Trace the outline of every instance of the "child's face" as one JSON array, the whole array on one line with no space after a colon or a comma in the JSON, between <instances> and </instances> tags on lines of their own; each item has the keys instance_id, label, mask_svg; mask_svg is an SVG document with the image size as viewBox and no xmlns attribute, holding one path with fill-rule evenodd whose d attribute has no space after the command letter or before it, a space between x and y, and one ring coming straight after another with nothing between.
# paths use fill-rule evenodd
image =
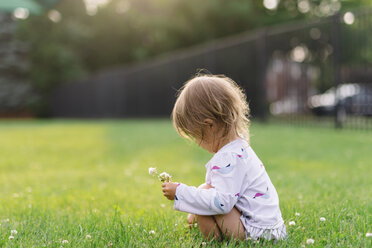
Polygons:
<instances>
[{"instance_id":1,"label":"child's face","mask_svg":"<svg viewBox=\"0 0 372 248\"><path fill-rule=\"evenodd\" d=\"M231 131L227 135L223 135L224 130L217 124L211 120L207 119L204 121L206 125L204 126L203 133L203 139L200 139L196 138L195 141L199 146L211 153L215 153L222 147L228 143L240 137L235 132Z\"/></svg>"},{"instance_id":2,"label":"child's face","mask_svg":"<svg viewBox=\"0 0 372 248\"><path fill-rule=\"evenodd\" d=\"M203 132L203 139L198 139L198 138L195 140L198 145L204 149L211 153L213 153L217 152L215 148L215 144L214 140L216 135L215 130L216 130L216 126L214 122L208 119L207 118L205 122L208 124L204 127Z\"/></svg>"},{"instance_id":3,"label":"child's face","mask_svg":"<svg viewBox=\"0 0 372 248\"><path fill-rule=\"evenodd\" d=\"M197 139L196 140L197 144L204 149L211 153L216 153L213 150L212 144L209 142L207 142L205 138L203 140Z\"/></svg>"}]
</instances>

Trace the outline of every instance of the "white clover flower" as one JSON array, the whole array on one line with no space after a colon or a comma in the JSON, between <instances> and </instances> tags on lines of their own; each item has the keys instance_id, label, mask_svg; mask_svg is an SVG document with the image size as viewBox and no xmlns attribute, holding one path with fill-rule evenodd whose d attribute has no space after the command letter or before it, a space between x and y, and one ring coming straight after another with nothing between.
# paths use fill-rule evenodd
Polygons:
<instances>
[{"instance_id":1,"label":"white clover flower","mask_svg":"<svg viewBox=\"0 0 372 248\"><path fill-rule=\"evenodd\" d=\"M86 237L86 239L91 239L91 235L87 234Z\"/></svg>"},{"instance_id":2,"label":"white clover flower","mask_svg":"<svg viewBox=\"0 0 372 248\"><path fill-rule=\"evenodd\" d=\"M155 231L153 230L152 230L148 233L154 235L155 235Z\"/></svg>"},{"instance_id":3,"label":"white clover flower","mask_svg":"<svg viewBox=\"0 0 372 248\"><path fill-rule=\"evenodd\" d=\"M372 237L372 233L366 233L366 237Z\"/></svg>"},{"instance_id":4,"label":"white clover flower","mask_svg":"<svg viewBox=\"0 0 372 248\"><path fill-rule=\"evenodd\" d=\"M322 217L320 217L320 221L325 222L326 220L326 218Z\"/></svg>"},{"instance_id":5,"label":"white clover flower","mask_svg":"<svg viewBox=\"0 0 372 248\"><path fill-rule=\"evenodd\" d=\"M70 242L68 240L64 240L63 239L62 244L68 244Z\"/></svg>"},{"instance_id":6,"label":"white clover flower","mask_svg":"<svg viewBox=\"0 0 372 248\"><path fill-rule=\"evenodd\" d=\"M149 175L156 175L157 173L157 172L156 168L150 167L149 170Z\"/></svg>"},{"instance_id":7,"label":"white clover flower","mask_svg":"<svg viewBox=\"0 0 372 248\"><path fill-rule=\"evenodd\" d=\"M207 243L205 242L200 243L203 245L201 246L206 246Z\"/></svg>"},{"instance_id":8,"label":"white clover flower","mask_svg":"<svg viewBox=\"0 0 372 248\"><path fill-rule=\"evenodd\" d=\"M291 226L295 226L296 225L295 221L290 221L289 224Z\"/></svg>"},{"instance_id":9,"label":"white clover flower","mask_svg":"<svg viewBox=\"0 0 372 248\"><path fill-rule=\"evenodd\" d=\"M314 239L307 239L306 243L309 244L314 244Z\"/></svg>"},{"instance_id":10,"label":"white clover flower","mask_svg":"<svg viewBox=\"0 0 372 248\"><path fill-rule=\"evenodd\" d=\"M168 173L164 172L163 172L158 176L160 180L160 181L165 182L169 182L171 181L171 177Z\"/></svg>"},{"instance_id":11,"label":"white clover flower","mask_svg":"<svg viewBox=\"0 0 372 248\"><path fill-rule=\"evenodd\" d=\"M295 215L296 216L300 216L300 213L296 212Z\"/></svg>"},{"instance_id":12,"label":"white clover flower","mask_svg":"<svg viewBox=\"0 0 372 248\"><path fill-rule=\"evenodd\" d=\"M11 230L11 234L14 235L18 234L17 230Z\"/></svg>"},{"instance_id":13,"label":"white clover flower","mask_svg":"<svg viewBox=\"0 0 372 248\"><path fill-rule=\"evenodd\" d=\"M194 223L194 227L197 227L198 225L198 223Z\"/></svg>"},{"instance_id":14,"label":"white clover flower","mask_svg":"<svg viewBox=\"0 0 372 248\"><path fill-rule=\"evenodd\" d=\"M14 236L11 235L11 237L10 235L8 239L10 240L14 239Z\"/></svg>"}]
</instances>

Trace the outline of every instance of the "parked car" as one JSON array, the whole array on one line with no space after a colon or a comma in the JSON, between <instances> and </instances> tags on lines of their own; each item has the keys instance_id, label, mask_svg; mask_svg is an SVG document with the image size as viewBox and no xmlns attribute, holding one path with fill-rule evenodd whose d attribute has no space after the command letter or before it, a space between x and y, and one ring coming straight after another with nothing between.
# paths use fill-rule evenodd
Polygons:
<instances>
[{"instance_id":1,"label":"parked car","mask_svg":"<svg viewBox=\"0 0 372 248\"><path fill-rule=\"evenodd\" d=\"M308 103L309 107L313 113L319 116L330 115L334 115L338 110L340 115L355 115L372 116L372 84L342 84L336 88L337 90L333 87L329 89L323 94L315 95L309 98Z\"/></svg>"}]
</instances>

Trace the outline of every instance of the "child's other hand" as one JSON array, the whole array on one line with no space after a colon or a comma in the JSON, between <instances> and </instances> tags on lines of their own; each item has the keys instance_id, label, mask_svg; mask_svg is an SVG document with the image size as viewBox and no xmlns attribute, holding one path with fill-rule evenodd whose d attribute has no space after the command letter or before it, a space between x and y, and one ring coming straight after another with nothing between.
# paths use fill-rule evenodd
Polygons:
<instances>
[{"instance_id":1,"label":"child's other hand","mask_svg":"<svg viewBox=\"0 0 372 248\"><path fill-rule=\"evenodd\" d=\"M194 224L195 222L196 224L196 215L194 214L188 214L187 219L188 224L189 228L192 228Z\"/></svg>"},{"instance_id":2,"label":"child's other hand","mask_svg":"<svg viewBox=\"0 0 372 248\"><path fill-rule=\"evenodd\" d=\"M176 189L179 184L177 183L170 182L166 182L162 184L162 187L163 195L170 200L174 200L175 198Z\"/></svg>"}]
</instances>

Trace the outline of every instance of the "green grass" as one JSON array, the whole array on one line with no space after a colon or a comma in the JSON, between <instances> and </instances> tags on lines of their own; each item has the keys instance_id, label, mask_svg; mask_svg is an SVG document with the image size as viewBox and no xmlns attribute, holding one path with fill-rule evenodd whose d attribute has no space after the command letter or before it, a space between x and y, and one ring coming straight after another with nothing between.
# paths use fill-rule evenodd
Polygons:
<instances>
[{"instance_id":1,"label":"green grass","mask_svg":"<svg viewBox=\"0 0 372 248\"><path fill-rule=\"evenodd\" d=\"M177 136L168 120L126 121L59 121L0 121L0 247L109 247L112 243L112 247L200 247L203 240L197 229L189 230L186 226L185 214L173 210L173 204L162 196L160 183L148 175L148 167L156 167L173 175L175 181L181 181L190 185L198 185L203 182L205 173L204 165L212 155ZM263 162L279 194L282 214L287 225L288 239L279 243L274 247L301 247L309 237L316 241L311 247L372 247L372 238L366 238L366 232L372 232L372 172L372 132L297 127L281 125L268 125L253 123L251 130L251 145ZM270 247L273 243L253 243L208 242L207 246L214 247L247 246ZM12 241L8 239L13 228L19 232ZM296 226L288 226L288 221L296 221ZM320 222L319 217L326 217L326 222ZM61 240L68 240L69 244L62 244ZM148 234L153 229L156 234ZM301 216L294 216L297 211ZM89 234L91 239L85 237Z\"/></svg>"}]
</instances>

